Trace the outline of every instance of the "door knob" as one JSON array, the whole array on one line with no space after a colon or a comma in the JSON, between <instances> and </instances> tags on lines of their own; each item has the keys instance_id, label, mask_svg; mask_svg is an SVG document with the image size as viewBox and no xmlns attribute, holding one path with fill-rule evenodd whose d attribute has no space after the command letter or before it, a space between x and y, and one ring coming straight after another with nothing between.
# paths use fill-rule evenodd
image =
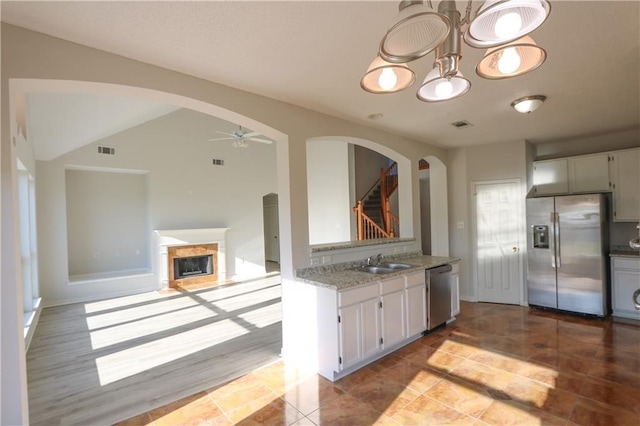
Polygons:
<instances>
[{"instance_id":1,"label":"door knob","mask_svg":"<svg viewBox=\"0 0 640 426\"><path fill-rule=\"evenodd\" d=\"M518 252L518 248L516 247L512 247L512 251L513 253L517 253Z\"/></svg>"}]
</instances>

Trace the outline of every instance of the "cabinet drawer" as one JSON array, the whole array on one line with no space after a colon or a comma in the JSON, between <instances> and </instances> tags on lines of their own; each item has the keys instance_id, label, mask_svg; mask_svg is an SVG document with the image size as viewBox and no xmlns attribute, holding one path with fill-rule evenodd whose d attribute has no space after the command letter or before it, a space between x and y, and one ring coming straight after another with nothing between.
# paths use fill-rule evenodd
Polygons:
<instances>
[{"instance_id":1,"label":"cabinet drawer","mask_svg":"<svg viewBox=\"0 0 640 426\"><path fill-rule=\"evenodd\" d=\"M635 271L640 272L640 259L613 258L613 268L617 269L621 269Z\"/></svg>"},{"instance_id":2,"label":"cabinet drawer","mask_svg":"<svg viewBox=\"0 0 640 426\"><path fill-rule=\"evenodd\" d=\"M407 288L414 287L420 285L424 285L425 283L425 273L426 272L422 271L421 272L409 275L406 276L406 286Z\"/></svg>"},{"instance_id":3,"label":"cabinet drawer","mask_svg":"<svg viewBox=\"0 0 640 426\"><path fill-rule=\"evenodd\" d=\"M400 276L402 277L393 278L380 282L380 291L382 295L397 291L403 290L405 286L405 276Z\"/></svg>"},{"instance_id":4,"label":"cabinet drawer","mask_svg":"<svg viewBox=\"0 0 640 426\"><path fill-rule=\"evenodd\" d=\"M341 306L352 305L350 304L357 303L375 297L379 297L379 287L377 282L373 284L367 285L362 287L358 287L354 289L345 290L338 292L338 305Z\"/></svg>"}]
</instances>

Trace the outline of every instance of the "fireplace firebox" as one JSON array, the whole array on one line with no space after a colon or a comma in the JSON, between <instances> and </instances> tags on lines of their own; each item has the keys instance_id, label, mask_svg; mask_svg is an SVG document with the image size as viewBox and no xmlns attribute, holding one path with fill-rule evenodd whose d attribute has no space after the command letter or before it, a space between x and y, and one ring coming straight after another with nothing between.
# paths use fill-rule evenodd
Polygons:
<instances>
[{"instance_id":1,"label":"fireplace firebox","mask_svg":"<svg viewBox=\"0 0 640 426\"><path fill-rule=\"evenodd\" d=\"M201 256L178 257L174 258L174 279L176 280L186 278L214 274L213 259L213 255L203 255Z\"/></svg>"}]
</instances>

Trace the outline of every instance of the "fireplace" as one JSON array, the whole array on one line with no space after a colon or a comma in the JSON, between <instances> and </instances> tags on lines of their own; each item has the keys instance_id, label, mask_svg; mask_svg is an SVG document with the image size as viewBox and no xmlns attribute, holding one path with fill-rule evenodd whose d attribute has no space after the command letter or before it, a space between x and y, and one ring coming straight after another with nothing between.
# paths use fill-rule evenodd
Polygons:
<instances>
[{"instance_id":1,"label":"fireplace","mask_svg":"<svg viewBox=\"0 0 640 426\"><path fill-rule=\"evenodd\" d=\"M161 230L154 231L156 238L158 275L160 283L160 288L175 288L192 289L217 285L226 282L225 253L226 240L225 235L228 228L206 228L204 229Z\"/></svg>"},{"instance_id":2,"label":"fireplace","mask_svg":"<svg viewBox=\"0 0 640 426\"><path fill-rule=\"evenodd\" d=\"M205 275L211 275L214 273L213 268L213 255L204 255L202 256L193 256L178 258L179 257L174 258L174 280Z\"/></svg>"},{"instance_id":3,"label":"fireplace","mask_svg":"<svg viewBox=\"0 0 640 426\"><path fill-rule=\"evenodd\" d=\"M211 244L203 244L168 247L169 287L176 288L196 288L217 283L218 279L217 270L217 263L218 243Z\"/></svg>"}]
</instances>

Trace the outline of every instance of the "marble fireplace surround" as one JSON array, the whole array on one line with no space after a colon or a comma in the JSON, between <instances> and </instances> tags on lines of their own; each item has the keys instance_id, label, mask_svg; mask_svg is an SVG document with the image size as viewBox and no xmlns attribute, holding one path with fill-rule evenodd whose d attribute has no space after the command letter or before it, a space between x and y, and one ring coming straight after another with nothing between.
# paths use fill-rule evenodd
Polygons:
<instances>
[{"instance_id":1,"label":"marble fireplace surround","mask_svg":"<svg viewBox=\"0 0 640 426\"><path fill-rule=\"evenodd\" d=\"M231 228L203 228L199 229L156 230L155 229L156 248L159 282L161 290L169 288L169 247L188 246L194 245L217 244L217 272L218 282L224 282L226 279L226 263L225 259L226 243L226 232Z\"/></svg>"}]
</instances>

